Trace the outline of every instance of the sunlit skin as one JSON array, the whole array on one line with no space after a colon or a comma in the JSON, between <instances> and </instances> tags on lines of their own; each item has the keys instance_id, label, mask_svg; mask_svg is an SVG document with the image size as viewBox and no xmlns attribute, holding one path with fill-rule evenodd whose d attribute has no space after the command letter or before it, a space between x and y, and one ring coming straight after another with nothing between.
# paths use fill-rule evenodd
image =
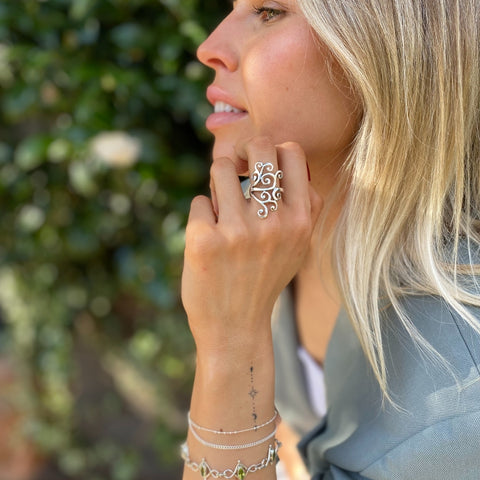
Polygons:
<instances>
[{"instance_id":1,"label":"sunlit skin","mask_svg":"<svg viewBox=\"0 0 480 480\"><path fill-rule=\"evenodd\" d=\"M207 127L215 137L211 176L212 200L199 196L193 201L187 231L182 296L192 332L197 345L197 369L191 408L192 415L206 425L218 424L220 417L222 427L235 429L247 425L251 417L249 402L242 402L235 379L241 378L244 371L254 364L262 390L256 398L256 417L267 418L272 415L273 395L273 357L271 349L270 318L275 299L292 277L296 277L296 309L300 340L318 361L323 361L327 342L339 308L338 299L329 287L335 284L329 261L325 261L317 268L315 252L323 246L314 232L321 206L320 198L327 198L345 160L357 127L359 115L358 103L341 71L324 46L316 39L295 1L266 1L236 0L232 11L198 49L199 60L215 71L215 79L206 94L210 102L222 111L211 115L207 120ZM270 162L285 173L282 183L284 195L277 211L264 220L257 218L255 206L244 199L238 185L237 175L250 175L257 161ZM211 461L227 465L236 459L235 453L208 451ZM291 447L293 453L289 467L292 477L299 478L306 473ZM203 448L189 435L193 455L200 455ZM295 436L284 426L278 434L286 441ZM338 209L333 209L326 225L333 224ZM183 479L196 478L187 468ZM252 459L259 458L259 451L251 450ZM307 179L306 161L309 166L311 181Z\"/></svg>"},{"instance_id":2,"label":"sunlit skin","mask_svg":"<svg viewBox=\"0 0 480 480\"><path fill-rule=\"evenodd\" d=\"M337 170L344 159L345 152L353 136L357 123L356 100L327 51L314 36L305 18L294 1L257 1L239 0L234 3L234 9L198 49L198 57L206 65L215 70L215 78L208 95L210 102L221 100L247 112L244 114L224 114L222 119L209 118L207 126L215 136L213 158L227 156L236 162L238 173L246 173L246 164L235 155L234 147L239 140L258 135L267 135L276 144L288 141L298 142L306 153L311 169L316 170L315 162L321 165L336 163Z\"/></svg>"}]
</instances>

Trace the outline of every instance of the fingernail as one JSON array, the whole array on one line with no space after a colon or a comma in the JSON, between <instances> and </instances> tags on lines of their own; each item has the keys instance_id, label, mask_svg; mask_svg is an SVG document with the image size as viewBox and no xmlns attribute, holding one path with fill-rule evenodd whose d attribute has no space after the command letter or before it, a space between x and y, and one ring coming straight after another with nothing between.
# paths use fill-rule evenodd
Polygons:
<instances>
[{"instance_id":1,"label":"fingernail","mask_svg":"<svg viewBox=\"0 0 480 480\"><path fill-rule=\"evenodd\" d=\"M307 161L306 163L308 178L309 183L311 180L311 176L309 166Z\"/></svg>"}]
</instances>

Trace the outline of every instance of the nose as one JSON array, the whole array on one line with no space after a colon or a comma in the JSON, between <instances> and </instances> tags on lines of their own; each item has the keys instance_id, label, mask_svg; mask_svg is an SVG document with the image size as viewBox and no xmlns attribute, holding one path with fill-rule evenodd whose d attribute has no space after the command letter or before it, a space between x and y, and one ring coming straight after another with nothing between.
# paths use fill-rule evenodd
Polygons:
<instances>
[{"instance_id":1,"label":"nose","mask_svg":"<svg viewBox=\"0 0 480 480\"><path fill-rule=\"evenodd\" d=\"M201 63L217 71L223 69L230 71L235 71L238 66L238 54L234 40L237 36L234 31L234 23L232 19L233 12L225 18L209 36L197 49L197 57Z\"/></svg>"}]
</instances>

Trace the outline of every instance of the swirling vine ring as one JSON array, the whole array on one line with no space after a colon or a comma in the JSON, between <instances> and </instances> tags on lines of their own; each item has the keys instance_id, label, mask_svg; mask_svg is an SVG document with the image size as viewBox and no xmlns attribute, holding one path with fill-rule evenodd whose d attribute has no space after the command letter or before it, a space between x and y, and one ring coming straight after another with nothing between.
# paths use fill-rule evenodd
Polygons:
<instances>
[{"instance_id":1,"label":"swirling vine ring","mask_svg":"<svg viewBox=\"0 0 480 480\"><path fill-rule=\"evenodd\" d=\"M280 186L280 180L283 176L282 170L274 171L273 163L266 162L268 163L256 162L254 171L251 176L251 182L248 192L250 197L259 203L261 207L257 212L258 216L263 219L267 218L270 211L276 211L278 208L278 203L281 198L283 190Z\"/></svg>"}]
</instances>

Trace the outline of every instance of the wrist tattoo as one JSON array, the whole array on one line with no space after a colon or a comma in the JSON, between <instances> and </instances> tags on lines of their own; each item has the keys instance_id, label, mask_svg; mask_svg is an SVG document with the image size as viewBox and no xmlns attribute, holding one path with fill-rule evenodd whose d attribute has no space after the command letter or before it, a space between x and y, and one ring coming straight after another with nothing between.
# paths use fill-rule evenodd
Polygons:
<instances>
[{"instance_id":1,"label":"wrist tattoo","mask_svg":"<svg viewBox=\"0 0 480 480\"><path fill-rule=\"evenodd\" d=\"M254 386L254 367L250 365L250 389L249 393L248 393L252 400L252 416L254 423L255 430L257 427L257 420L258 416L257 416L255 399L258 393Z\"/></svg>"}]
</instances>

